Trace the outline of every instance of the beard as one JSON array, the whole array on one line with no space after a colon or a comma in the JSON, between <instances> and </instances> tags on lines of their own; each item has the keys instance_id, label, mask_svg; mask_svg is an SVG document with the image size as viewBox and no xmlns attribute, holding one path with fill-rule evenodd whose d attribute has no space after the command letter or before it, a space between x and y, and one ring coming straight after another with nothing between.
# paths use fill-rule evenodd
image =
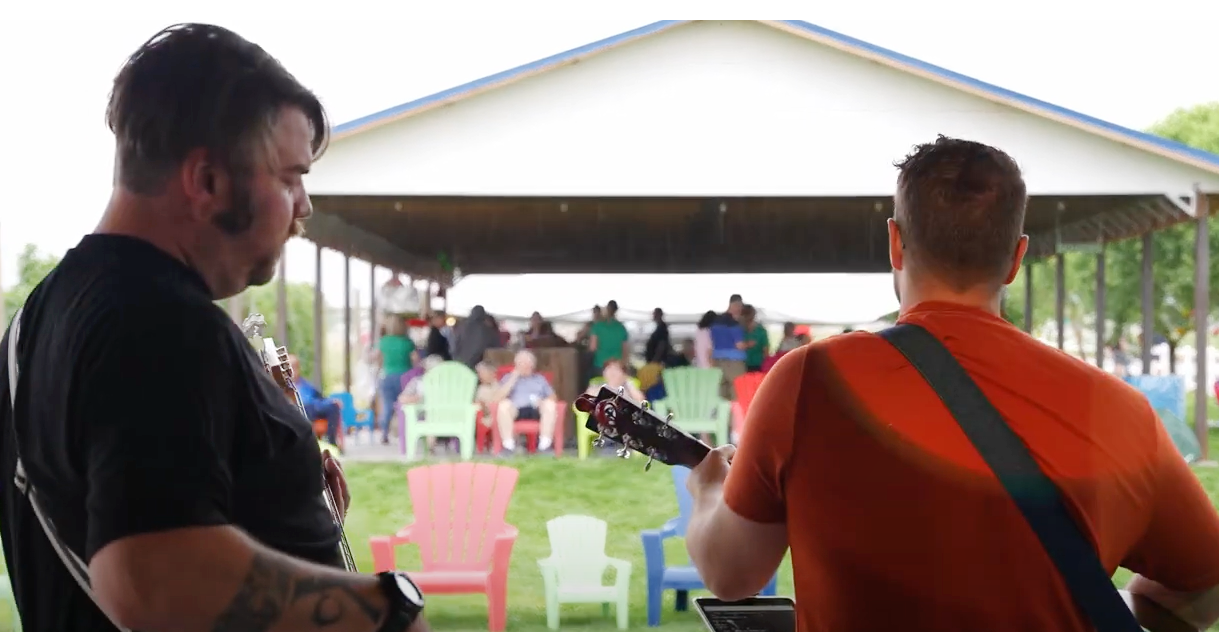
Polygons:
<instances>
[{"instance_id":1,"label":"beard","mask_svg":"<svg viewBox=\"0 0 1219 632\"><path fill-rule=\"evenodd\" d=\"M216 227L228 236L235 237L242 235L252 227L256 213L256 209L249 183L238 179L233 186L230 208L216 216L213 222ZM246 281L247 286L259 286L267 284L275 277L277 265L282 255L284 244L281 245L274 254L256 261ZM304 226L302 221L294 220L290 227L284 243L290 238L304 234Z\"/></svg>"}]
</instances>

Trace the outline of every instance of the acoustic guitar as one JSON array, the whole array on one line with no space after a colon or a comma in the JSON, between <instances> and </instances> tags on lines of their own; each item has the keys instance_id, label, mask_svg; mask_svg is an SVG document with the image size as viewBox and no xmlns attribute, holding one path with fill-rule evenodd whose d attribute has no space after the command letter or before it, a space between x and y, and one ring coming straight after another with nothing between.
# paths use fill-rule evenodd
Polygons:
<instances>
[{"instance_id":1,"label":"acoustic guitar","mask_svg":"<svg viewBox=\"0 0 1219 632\"><path fill-rule=\"evenodd\" d=\"M286 347L276 345L273 339L263 335L266 325L265 318L260 314L254 313L245 319L241 327L245 335L254 343L267 371L284 394L296 407L302 416L310 423L301 398L293 380L293 372ZM358 572L343 526L343 517L339 513L337 504L322 472L324 501L340 534L339 550L345 569L351 572Z\"/></svg>"},{"instance_id":2,"label":"acoustic guitar","mask_svg":"<svg viewBox=\"0 0 1219 632\"><path fill-rule=\"evenodd\" d=\"M628 459L633 451L648 457L645 470L649 469L653 461L659 461L667 465L695 468L711 450L711 447L673 425L673 414L663 418L650 408L648 402L635 402L625 395L625 389L612 390L604 386L595 394L583 394L573 403L577 410L588 414L587 429L599 434L594 445L603 446L608 441L622 445L616 455ZM1147 598L1124 591L1119 591L1141 626L1151 632L1199 632L1195 628L1182 621L1165 608Z\"/></svg>"}]
</instances>

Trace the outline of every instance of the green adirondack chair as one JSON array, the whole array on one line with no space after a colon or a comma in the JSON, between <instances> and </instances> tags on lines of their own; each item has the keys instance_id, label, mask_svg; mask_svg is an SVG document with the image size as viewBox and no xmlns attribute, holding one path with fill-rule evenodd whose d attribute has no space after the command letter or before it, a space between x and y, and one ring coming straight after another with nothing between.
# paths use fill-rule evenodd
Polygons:
<instances>
[{"instance_id":1,"label":"green adirondack chair","mask_svg":"<svg viewBox=\"0 0 1219 632\"><path fill-rule=\"evenodd\" d=\"M472 459L475 449L476 418L479 407L473 400L478 381L476 374L461 362L448 361L440 364L427 371L422 377L422 404L407 404L402 407L401 452L411 459L415 457L418 441L426 437L454 437L458 439L462 460Z\"/></svg>"},{"instance_id":2,"label":"green adirondack chair","mask_svg":"<svg viewBox=\"0 0 1219 632\"><path fill-rule=\"evenodd\" d=\"M7 610L11 620L11 628L12 632L22 632L22 622L16 604L9 575L4 574L0 574L0 600L4 605L0 607ZM7 568L5 560L0 556L0 568Z\"/></svg>"},{"instance_id":3,"label":"green adirondack chair","mask_svg":"<svg viewBox=\"0 0 1219 632\"><path fill-rule=\"evenodd\" d=\"M651 403L656 412L663 417L670 413L674 415L672 424L690 434L711 433L717 445L727 443L729 439L729 426L732 403L720 396L720 386L723 372L717 368L677 367L665 369L662 374L666 398Z\"/></svg>"},{"instance_id":4,"label":"green adirondack chair","mask_svg":"<svg viewBox=\"0 0 1219 632\"><path fill-rule=\"evenodd\" d=\"M616 622L619 629L624 630L628 628L629 600L631 565L628 561L605 556L605 547L607 528L605 521L586 515L566 515L548 521L547 526L552 555L537 561L543 576L547 616L547 627L552 630L559 630L559 607L561 603L601 603L604 614L608 615L610 603L616 604ZM605 586L603 578L608 568L614 568L614 582Z\"/></svg>"},{"instance_id":5,"label":"green adirondack chair","mask_svg":"<svg viewBox=\"0 0 1219 632\"><path fill-rule=\"evenodd\" d=\"M592 443L599 434L591 430L587 429L586 425L589 414L576 409L573 401L572 408L576 425L577 448L579 460L587 459L591 451ZM595 386L599 388L606 381L601 377L594 377L589 382L589 387ZM639 381L635 378L629 378L630 383L634 385L637 390L639 387Z\"/></svg>"}]
</instances>

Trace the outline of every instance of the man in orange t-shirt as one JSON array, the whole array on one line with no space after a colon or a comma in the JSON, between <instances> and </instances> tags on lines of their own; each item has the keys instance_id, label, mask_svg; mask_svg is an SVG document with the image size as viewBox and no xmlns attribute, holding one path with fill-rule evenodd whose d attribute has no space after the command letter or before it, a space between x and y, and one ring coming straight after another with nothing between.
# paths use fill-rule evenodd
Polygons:
<instances>
[{"instance_id":1,"label":"man in orange t-shirt","mask_svg":"<svg viewBox=\"0 0 1219 632\"><path fill-rule=\"evenodd\" d=\"M854 332L801 347L785 355L768 374L751 405L739 453L729 445L715 450L689 477L694 506L686 547L711 591L723 599L740 599L757 593L774 574L790 545L800 630L894 630L1083 631L1090 628L1032 529L932 389L896 349L870 332ZM901 309L899 322L916 323L931 332L953 353L1056 484L1108 570L1122 566L1139 573L1126 588L1165 606L1186 622L1205 629L1219 616L1219 516L1144 397L1117 378L1031 338L999 317L1003 289L1018 273L1028 242L1022 231L1027 195L1020 169L1008 155L985 144L943 138L919 147L900 164L894 218L889 221L889 250Z\"/></svg>"}]
</instances>

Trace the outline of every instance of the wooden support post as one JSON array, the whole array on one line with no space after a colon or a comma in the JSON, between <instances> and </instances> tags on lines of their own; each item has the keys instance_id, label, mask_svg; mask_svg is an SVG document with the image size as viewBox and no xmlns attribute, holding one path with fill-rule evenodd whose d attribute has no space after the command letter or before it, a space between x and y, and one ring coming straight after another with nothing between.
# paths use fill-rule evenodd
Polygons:
<instances>
[{"instance_id":1,"label":"wooden support post","mask_svg":"<svg viewBox=\"0 0 1219 632\"><path fill-rule=\"evenodd\" d=\"M1104 244L1096 255L1095 327L1096 353L1096 366L1103 368L1106 348L1107 317L1106 316L1106 287L1105 272L1106 256Z\"/></svg>"},{"instance_id":2,"label":"wooden support post","mask_svg":"<svg viewBox=\"0 0 1219 632\"><path fill-rule=\"evenodd\" d=\"M326 330L324 326L324 297L322 283L322 272L323 248L320 244L316 246L315 265L314 308L313 312L314 318L313 336L314 340L314 354L313 373L314 383L319 390L325 393L323 364L324 342L324 335Z\"/></svg>"},{"instance_id":3,"label":"wooden support post","mask_svg":"<svg viewBox=\"0 0 1219 632\"><path fill-rule=\"evenodd\" d=\"M1034 281L1033 266L1031 262L1024 263L1025 285L1024 310L1024 331L1031 334L1033 327L1033 285Z\"/></svg>"},{"instance_id":4,"label":"wooden support post","mask_svg":"<svg viewBox=\"0 0 1219 632\"><path fill-rule=\"evenodd\" d=\"M1209 325L1209 280L1210 264L1209 241L1209 208L1207 196L1196 187L1194 193L1194 205L1196 229L1195 250L1195 291L1194 318L1196 361L1196 379L1194 424L1195 432L1201 447L1201 460L1208 460L1209 433L1208 406L1213 390L1207 374L1208 365Z\"/></svg>"},{"instance_id":5,"label":"wooden support post","mask_svg":"<svg viewBox=\"0 0 1219 632\"><path fill-rule=\"evenodd\" d=\"M369 280L370 298L370 312L369 316L370 334L370 348L376 349L379 336L377 306L377 299L376 272L377 268L376 264L370 262L370 276Z\"/></svg>"},{"instance_id":6,"label":"wooden support post","mask_svg":"<svg viewBox=\"0 0 1219 632\"><path fill-rule=\"evenodd\" d=\"M1153 234L1149 232L1142 235L1142 254L1140 282L1141 287L1142 335L1141 350L1142 374L1149 375L1150 371L1152 354L1151 349L1154 338L1154 285L1152 268L1153 258Z\"/></svg>"},{"instance_id":7,"label":"wooden support post","mask_svg":"<svg viewBox=\"0 0 1219 632\"><path fill-rule=\"evenodd\" d=\"M343 347L344 355L344 390L350 393L352 381L351 334L352 317L351 298L350 255L344 254L344 343Z\"/></svg>"},{"instance_id":8,"label":"wooden support post","mask_svg":"<svg viewBox=\"0 0 1219 632\"><path fill-rule=\"evenodd\" d=\"M286 277L286 253L282 253L279 262L279 270L277 282L277 295L276 342L277 346L285 346L289 345L287 324L288 318L287 286Z\"/></svg>"},{"instance_id":9,"label":"wooden support post","mask_svg":"<svg viewBox=\"0 0 1219 632\"><path fill-rule=\"evenodd\" d=\"M1055 258L1056 266L1056 286L1055 309L1055 316L1057 331L1057 348L1061 350L1065 349L1065 255L1061 252L1056 254Z\"/></svg>"}]
</instances>

